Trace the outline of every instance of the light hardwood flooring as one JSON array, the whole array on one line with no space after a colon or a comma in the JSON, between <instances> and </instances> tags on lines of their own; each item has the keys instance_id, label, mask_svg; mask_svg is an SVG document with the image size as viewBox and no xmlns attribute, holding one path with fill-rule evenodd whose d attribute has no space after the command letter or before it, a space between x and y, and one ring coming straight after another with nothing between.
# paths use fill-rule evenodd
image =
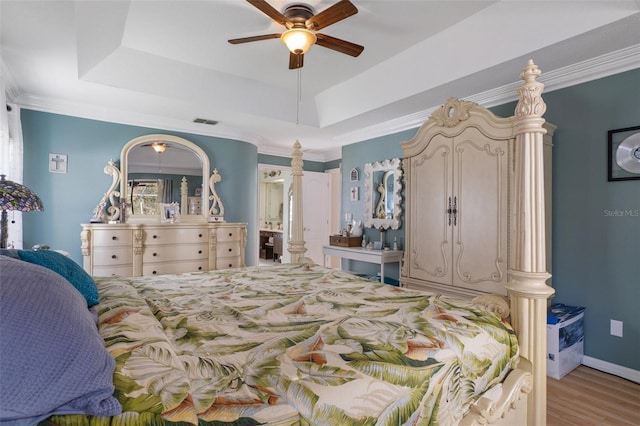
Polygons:
<instances>
[{"instance_id":1,"label":"light hardwood flooring","mask_svg":"<svg viewBox=\"0 0 640 426\"><path fill-rule=\"evenodd\" d=\"M547 426L613 426L640 425L640 384L584 366L580 366L560 380L547 377Z\"/></svg>"}]
</instances>

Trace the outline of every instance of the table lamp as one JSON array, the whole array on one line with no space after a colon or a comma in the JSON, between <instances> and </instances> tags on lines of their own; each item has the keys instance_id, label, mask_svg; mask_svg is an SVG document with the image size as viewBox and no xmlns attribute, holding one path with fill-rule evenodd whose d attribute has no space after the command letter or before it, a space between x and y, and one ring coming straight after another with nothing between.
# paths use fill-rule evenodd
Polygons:
<instances>
[{"instance_id":1,"label":"table lamp","mask_svg":"<svg viewBox=\"0 0 640 426\"><path fill-rule=\"evenodd\" d=\"M6 179L4 174L0 174L0 195L1 223L0 248L7 248L8 230L7 211L10 210L25 212L36 210L43 211L44 209L41 201L38 196L25 186Z\"/></svg>"}]
</instances>

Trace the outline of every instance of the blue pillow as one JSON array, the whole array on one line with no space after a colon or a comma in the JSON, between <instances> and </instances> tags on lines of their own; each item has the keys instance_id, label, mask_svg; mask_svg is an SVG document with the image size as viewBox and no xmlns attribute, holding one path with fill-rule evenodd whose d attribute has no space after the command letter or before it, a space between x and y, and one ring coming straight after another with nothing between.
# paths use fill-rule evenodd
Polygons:
<instances>
[{"instance_id":1,"label":"blue pillow","mask_svg":"<svg viewBox=\"0 0 640 426\"><path fill-rule=\"evenodd\" d=\"M0 358L2 365L0 369L0 423L7 422L13 425L32 425L54 414L82 414L100 416L110 416L118 414L123 410L114 395L113 377L115 362L107 350L84 298L61 276L46 268L6 256L0 256L0 269L2 273L2 284L0 288Z\"/></svg>"},{"instance_id":2,"label":"blue pillow","mask_svg":"<svg viewBox=\"0 0 640 426\"><path fill-rule=\"evenodd\" d=\"M96 305L99 301L99 293L94 280L86 271L71 259L55 251L47 250L29 251L31 250L18 250L18 254L21 260L48 268L62 276L68 281L84 296L89 307Z\"/></svg>"}]
</instances>

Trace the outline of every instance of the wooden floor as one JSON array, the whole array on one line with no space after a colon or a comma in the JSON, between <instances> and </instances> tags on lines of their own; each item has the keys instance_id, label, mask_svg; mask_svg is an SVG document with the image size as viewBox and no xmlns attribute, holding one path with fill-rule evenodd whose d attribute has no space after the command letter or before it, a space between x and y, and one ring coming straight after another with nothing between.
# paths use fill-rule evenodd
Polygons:
<instances>
[{"instance_id":1,"label":"wooden floor","mask_svg":"<svg viewBox=\"0 0 640 426\"><path fill-rule=\"evenodd\" d=\"M613 426L640 425L640 384L635 383L585 366L580 366L560 380L547 377L547 426Z\"/></svg>"}]
</instances>

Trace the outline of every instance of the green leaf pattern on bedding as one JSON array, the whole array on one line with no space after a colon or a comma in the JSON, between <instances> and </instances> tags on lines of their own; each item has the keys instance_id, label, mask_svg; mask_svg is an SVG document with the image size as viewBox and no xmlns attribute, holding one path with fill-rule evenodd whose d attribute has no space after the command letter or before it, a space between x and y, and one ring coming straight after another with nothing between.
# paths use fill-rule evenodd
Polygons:
<instances>
[{"instance_id":1,"label":"green leaf pattern on bedding","mask_svg":"<svg viewBox=\"0 0 640 426\"><path fill-rule=\"evenodd\" d=\"M387 286L317 266L279 265L268 268L249 268L155 277L97 279L101 297L98 307L100 332L116 362L116 393L125 411L115 423L94 419L95 424L171 424L221 425L225 424L340 425L456 424L476 397L503 379L518 357L518 346L512 329L499 318L466 301ZM76 416L57 416L55 423L63 424Z\"/></svg>"}]
</instances>

